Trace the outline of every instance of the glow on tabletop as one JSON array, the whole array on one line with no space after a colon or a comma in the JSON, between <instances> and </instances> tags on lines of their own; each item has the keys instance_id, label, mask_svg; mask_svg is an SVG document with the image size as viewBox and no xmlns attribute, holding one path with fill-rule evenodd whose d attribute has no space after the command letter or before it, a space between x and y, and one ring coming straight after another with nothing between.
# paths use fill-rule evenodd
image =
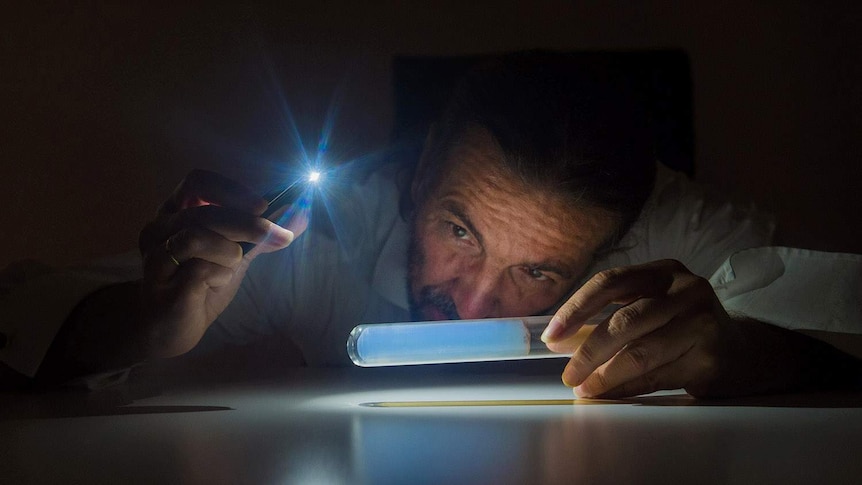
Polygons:
<instances>
[{"instance_id":1,"label":"glow on tabletop","mask_svg":"<svg viewBox=\"0 0 862 485\"><path fill-rule=\"evenodd\" d=\"M1 483L369 483L769 483L846 483L846 477L862 476L862 406L859 400L821 406L778 399L702 405L677 391L620 401L577 401L555 374L526 371L509 361L500 372L471 364L368 369L296 370L276 379L249 383L167 387L157 394L102 409L84 406L78 413L50 414L59 405L56 396L31 396L33 402L21 402L22 396L0 395L2 410L16 403L30 411L0 418L0 454L5 462ZM530 361L532 366L557 367L566 360ZM34 404L42 398L48 412L33 415Z\"/></svg>"}]
</instances>

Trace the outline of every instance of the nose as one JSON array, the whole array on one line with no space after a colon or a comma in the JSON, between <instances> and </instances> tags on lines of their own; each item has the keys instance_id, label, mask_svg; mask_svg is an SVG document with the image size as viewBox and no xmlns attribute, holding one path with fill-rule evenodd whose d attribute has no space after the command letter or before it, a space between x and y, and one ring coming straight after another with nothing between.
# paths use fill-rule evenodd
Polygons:
<instances>
[{"instance_id":1,"label":"nose","mask_svg":"<svg viewBox=\"0 0 862 485\"><path fill-rule=\"evenodd\" d=\"M500 287L501 277L490 268L484 267L477 268L473 267L472 271L458 279L451 294L459 316L463 319L493 318L500 316Z\"/></svg>"}]
</instances>

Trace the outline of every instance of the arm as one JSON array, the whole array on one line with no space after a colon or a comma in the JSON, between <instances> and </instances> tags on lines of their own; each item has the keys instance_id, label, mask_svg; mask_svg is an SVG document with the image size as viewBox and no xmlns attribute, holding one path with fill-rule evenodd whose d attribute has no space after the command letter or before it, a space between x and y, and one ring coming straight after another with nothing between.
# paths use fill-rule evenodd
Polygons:
<instances>
[{"instance_id":1,"label":"arm","mask_svg":"<svg viewBox=\"0 0 862 485\"><path fill-rule=\"evenodd\" d=\"M823 342L841 351L858 359L862 359L862 334L855 334L802 329L797 332Z\"/></svg>"},{"instance_id":2,"label":"arm","mask_svg":"<svg viewBox=\"0 0 862 485\"><path fill-rule=\"evenodd\" d=\"M246 188L210 172L195 171L189 175L160 209L157 218L143 229L139 242L143 263L143 277L139 280L107 286L89 295L76 306L53 341L37 376L49 380L64 379L82 374L117 369L138 362L181 355L194 347L209 326L231 301L251 262L257 255L285 248L294 239L292 232L258 216L266 209L266 203ZM238 242L250 242L257 245L244 255Z\"/></svg>"},{"instance_id":3,"label":"arm","mask_svg":"<svg viewBox=\"0 0 862 485\"><path fill-rule=\"evenodd\" d=\"M68 317L54 339L36 376L39 381L60 382L79 376L114 369L120 369L148 359L148 345L141 325L139 295L140 281L115 284L98 290L81 301Z\"/></svg>"},{"instance_id":4,"label":"arm","mask_svg":"<svg viewBox=\"0 0 862 485\"><path fill-rule=\"evenodd\" d=\"M851 344L840 334L862 334L862 256L777 248L745 249L768 244L773 224L750 208L744 209L710 199L696 186L679 176L669 177L666 169L641 219L627 237L630 248L622 257L610 260L600 267L613 268L593 276L558 312L559 337L549 328L550 344L565 347L566 336L574 333L581 320L610 302L631 304L605 325L596 329L597 337L577 352L564 377L571 385L587 384L578 390L585 395L610 392L609 383L600 384L606 372L617 372L625 359L641 360L628 366L642 368L642 372L625 371L642 376L658 362L663 365L687 355L680 367L692 379L708 382L706 369L694 377L696 367L723 357L724 375L741 374L760 381L789 376L791 380L780 385L787 390L816 384L795 378L801 374L818 375L803 369L821 368L820 381L858 382L858 378L834 371L836 366L848 369L845 350L859 358L860 343ZM676 338L688 343L701 338L701 344L689 353L676 349L676 356L659 355L670 348L656 342L669 343ZM750 390L740 385L721 392L736 394L772 392L749 381ZM679 375L673 382L660 383L664 387L691 387L692 392L704 391ZM630 388L626 393L645 392L659 388L657 381L641 390ZM682 260L684 264L647 262L669 257ZM665 314L646 321L642 314ZM733 355L735 346L751 350ZM701 277L712 274L709 284ZM725 339L723 354L719 340ZM614 352L626 348L617 358Z\"/></svg>"}]
</instances>

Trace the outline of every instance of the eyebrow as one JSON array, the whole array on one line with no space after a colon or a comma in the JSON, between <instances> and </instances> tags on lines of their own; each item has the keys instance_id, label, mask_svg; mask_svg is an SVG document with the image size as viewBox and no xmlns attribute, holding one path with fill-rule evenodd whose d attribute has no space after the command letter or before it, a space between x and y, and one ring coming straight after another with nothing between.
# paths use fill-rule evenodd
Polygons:
<instances>
[{"instance_id":1,"label":"eyebrow","mask_svg":"<svg viewBox=\"0 0 862 485\"><path fill-rule=\"evenodd\" d=\"M475 227L461 204L451 200L442 201L442 207L457 217L476 238L481 246L483 243L483 236Z\"/></svg>"},{"instance_id":2,"label":"eyebrow","mask_svg":"<svg viewBox=\"0 0 862 485\"><path fill-rule=\"evenodd\" d=\"M474 236L481 246L483 243L483 236L475 227L461 204L455 201L450 200L446 200L441 203L442 208L454 215ZM574 275L573 271L568 268L570 266L559 260L552 260L536 263L524 263L524 265L538 270L556 273L563 279L572 279Z\"/></svg>"}]
</instances>

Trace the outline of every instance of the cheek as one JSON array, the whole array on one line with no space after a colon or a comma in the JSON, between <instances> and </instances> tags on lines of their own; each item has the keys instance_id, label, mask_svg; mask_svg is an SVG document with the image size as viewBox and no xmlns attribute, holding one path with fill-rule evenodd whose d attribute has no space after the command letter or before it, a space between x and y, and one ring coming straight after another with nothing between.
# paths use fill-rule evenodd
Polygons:
<instances>
[{"instance_id":1,"label":"cheek","mask_svg":"<svg viewBox=\"0 0 862 485\"><path fill-rule=\"evenodd\" d=\"M501 300L502 309L504 314L508 316L519 316L536 314L547 310L556 304L561 299L565 296L565 292L558 289L548 289L517 287L514 284L510 294L505 295Z\"/></svg>"},{"instance_id":2,"label":"cheek","mask_svg":"<svg viewBox=\"0 0 862 485\"><path fill-rule=\"evenodd\" d=\"M416 274L419 278L418 287L440 284L456 277L465 266L463 259L456 250L435 232L426 227L420 229L417 235L419 247L423 256L420 271Z\"/></svg>"},{"instance_id":3,"label":"cheek","mask_svg":"<svg viewBox=\"0 0 862 485\"><path fill-rule=\"evenodd\" d=\"M538 307L536 311L544 311L557 304L565 297L568 292L567 288L558 288L543 292L538 296L536 298L537 305Z\"/></svg>"}]
</instances>

